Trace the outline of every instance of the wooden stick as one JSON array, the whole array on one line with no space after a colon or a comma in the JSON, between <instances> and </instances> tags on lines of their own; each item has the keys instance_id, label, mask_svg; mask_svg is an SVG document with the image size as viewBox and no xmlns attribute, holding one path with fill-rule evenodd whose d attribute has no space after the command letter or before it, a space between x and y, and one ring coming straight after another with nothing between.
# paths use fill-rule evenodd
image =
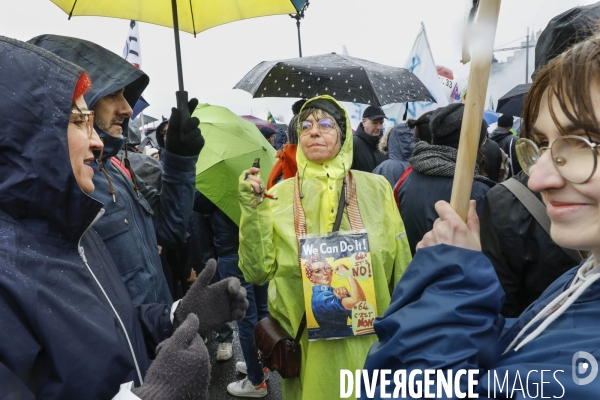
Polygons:
<instances>
[{"instance_id":1,"label":"wooden stick","mask_svg":"<svg viewBox=\"0 0 600 400\"><path fill-rule=\"evenodd\" d=\"M481 129L485 99L489 78L496 30L501 0L481 0L476 25L472 31L475 36L471 42L475 44L472 51L472 59L463 119L462 123L456 167L450 204L459 215L466 221L473 182L473 178Z\"/></svg>"}]
</instances>

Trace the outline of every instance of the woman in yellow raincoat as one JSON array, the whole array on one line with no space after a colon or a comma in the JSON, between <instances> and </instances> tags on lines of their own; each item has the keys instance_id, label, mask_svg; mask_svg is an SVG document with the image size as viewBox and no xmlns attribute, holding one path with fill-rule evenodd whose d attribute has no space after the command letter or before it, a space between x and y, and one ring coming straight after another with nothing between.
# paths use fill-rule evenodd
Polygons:
<instances>
[{"instance_id":1,"label":"woman in yellow raincoat","mask_svg":"<svg viewBox=\"0 0 600 400\"><path fill-rule=\"evenodd\" d=\"M303 284L298 254L299 248L294 223L294 178L277 183L269 192L276 200L260 197L264 188L257 173L259 169L253 168L240 177L239 198L241 208L239 265L247 281L261 285L269 281L269 311L291 337L295 337L305 310ZM331 96L320 96L307 101L299 115L299 144L297 152L298 178L301 202L306 219L306 230L308 235L324 235L332 231L344 180L351 166L353 142L349 118L344 108ZM381 176L359 171L352 171L356 187L357 200L364 227L367 231L372 263L377 313L382 316L389 304L390 295L403 272L411 260L405 229L398 212L389 183ZM309 341L305 331L301 339L302 359L300 378L282 379L283 398L310 400L340 398L340 369L356 370L362 369L370 346L377 339L375 335L347 337L342 339ZM342 219L340 231L350 231L350 222L345 209Z\"/></svg>"}]
</instances>

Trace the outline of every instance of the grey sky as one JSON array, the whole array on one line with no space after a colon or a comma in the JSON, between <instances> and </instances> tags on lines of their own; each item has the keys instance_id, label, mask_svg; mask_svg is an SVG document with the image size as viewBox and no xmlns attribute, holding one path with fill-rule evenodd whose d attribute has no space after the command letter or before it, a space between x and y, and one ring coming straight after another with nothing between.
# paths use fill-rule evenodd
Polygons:
<instances>
[{"instance_id":1,"label":"grey sky","mask_svg":"<svg viewBox=\"0 0 600 400\"><path fill-rule=\"evenodd\" d=\"M465 4L465 0L312 0L301 26L303 55L315 55L330 52L341 52L344 44L350 55L389 65L403 66L423 20L426 27L435 62L453 69L458 78L467 76L469 67L459 64ZM240 114L265 115L268 108L275 115L291 116L290 106L295 99L252 99L249 93L231 89L251 68L261 61L298 57L297 33L295 23L288 15L282 15L245 20L217 27L196 36L181 32L184 77L186 90L202 102L225 106ZM67 15L49 0L3 0L0 4L0 34L25 41L39 34L49 33L79 37L95 42L121 55L128 29L128 20L94 17L75 17L68 21ZM143 61L142 69L150 76L150 84L143 97L152 104L145 112L156 117L169 116L171 106L175 104L174 93L177 87L173 29L141 23L139 27ZM527 26L534 30L543 29L552 17L574 6L592 4L596 0L502 0L495 47L517 46L525 38ZM502 60L512 53L496 54Z\"/></svg>"}]
</instances>

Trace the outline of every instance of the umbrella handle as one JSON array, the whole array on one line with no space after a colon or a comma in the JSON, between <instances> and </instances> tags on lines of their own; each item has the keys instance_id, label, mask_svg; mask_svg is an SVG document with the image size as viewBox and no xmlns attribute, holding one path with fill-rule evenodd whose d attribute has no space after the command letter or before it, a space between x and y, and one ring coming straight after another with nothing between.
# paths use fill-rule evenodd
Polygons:
<instances>
[{"instance_id":1,"label":"umbrella handle","mask_svg":"<svg viewBox=\"0 0 600 400\"><path fill-rule=\"evenodd\" d=\"M474 40L476 44L473 49L468 88L468 95L465 101L465 108L462 122L455 174L450 204L465 222L466 221L473 182L473 178L481 129L485 101L493 53L493 48L501 0L484 0L479 6L479 12Z\"/></svg>"},{"instance_id":2,"label":"umbrella handle","mask_svg":"<svg viewBox=\"0 0 600 400\"><path fill-rule=\"evenodd\" d=\"M177 107L180 113L182 123L188 119L190 118L190 114L188 106L188 92L186 91L177 91L176 94L177 103Z\"/></svg>"}]
</instances>

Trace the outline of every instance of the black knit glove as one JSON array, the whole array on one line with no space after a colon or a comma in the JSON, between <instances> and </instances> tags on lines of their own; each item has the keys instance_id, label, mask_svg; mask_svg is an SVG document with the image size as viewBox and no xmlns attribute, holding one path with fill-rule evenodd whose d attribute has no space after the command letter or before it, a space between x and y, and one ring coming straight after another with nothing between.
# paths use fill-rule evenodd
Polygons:
<instances>
[{"instance_id":1,"label":"black knit glove","mask_svg":"<svg viewBox=\"0 0 600 400\"><path fill-rule=\"evenodd\" d=\"M174 333L171 337L161 342L157 348L157 357L148 370L143 383L139 388L132 389L132 393L144 400L197 400L204 399L209 384L211 367L208 352L204 342L197 332L199 323L197 317L192 314L185 321Z\"/></svg>"},{"instance_id":2,"label":"black knit glove","mask_svg":"<svg viewBox=\"0 0 600 400\"><path fill-rule=\"evenodd\" d=\"M249 304L246 298L246 292L245 288L241 286L239 279L232 277L222 280L209 286L209 284L216 270L217 266L215 259L210 259L207 263L205 268L179 304L174 314L174 320L173 324L176 329L187 317L191 313L195 314L199 317L200 324L198 332L203 334L229 321L242 319L244 316Z\"/></svg>"},{"instance_id":3,"label":"black knit glove","mask_svg":"<svg viewBox=\"0 0 600 400\"><path fill-rule=\"evenodd\" d=\"M197 156L200 152L205 142L200 130L199 125L200 121L196 117L192 117L181 123L181 116L177 108L172 108L172 111L168 126L166 144L166 149L171 153L181 156ZM194 98L188 102L188 107L191 115L198 104L198 100Z\"/></svg>"}]
</instances>

